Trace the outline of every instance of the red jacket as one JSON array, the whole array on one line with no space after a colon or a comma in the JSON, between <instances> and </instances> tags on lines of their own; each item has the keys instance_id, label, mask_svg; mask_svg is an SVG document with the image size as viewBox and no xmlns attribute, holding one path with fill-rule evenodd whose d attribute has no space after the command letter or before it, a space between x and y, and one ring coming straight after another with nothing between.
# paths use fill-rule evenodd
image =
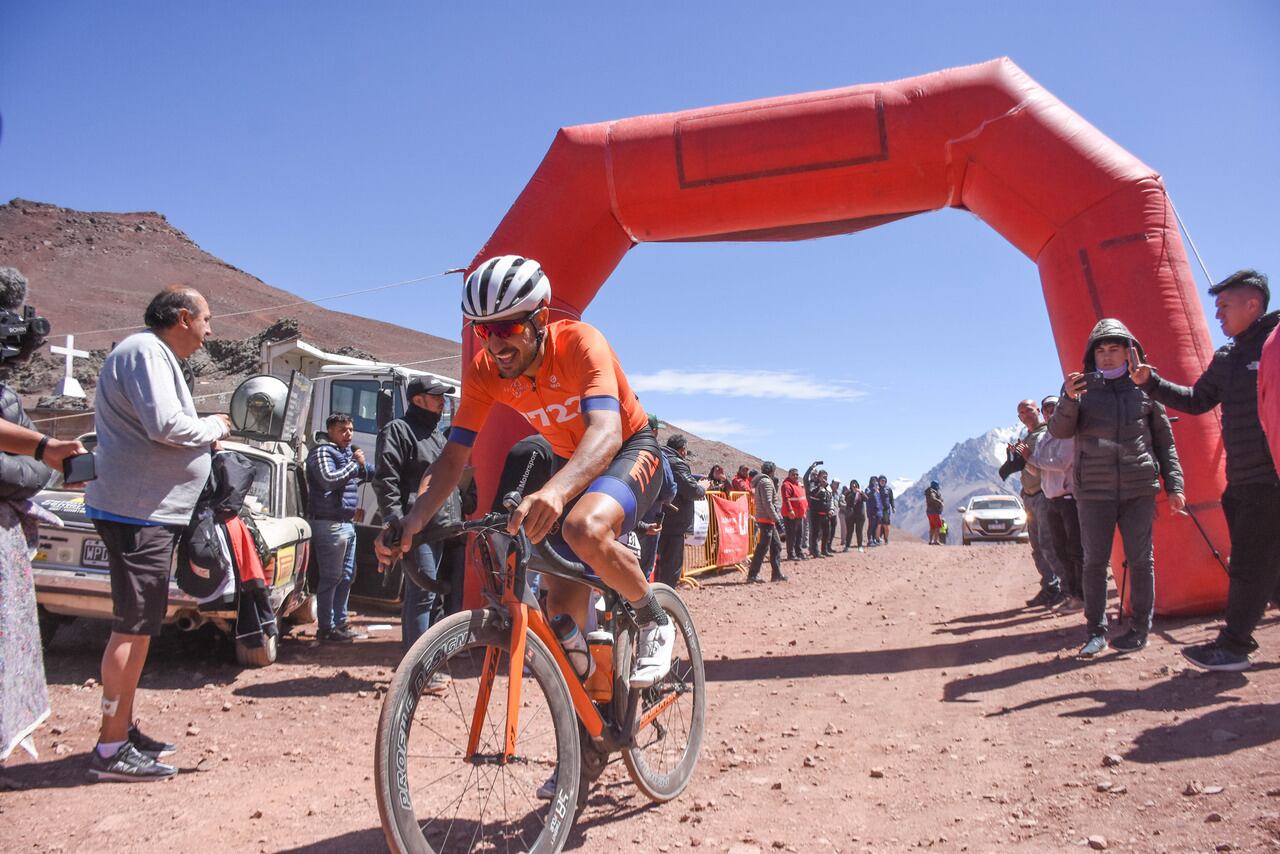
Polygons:
<instances>
[{"instance_id":1,"label":"red jacket","mask_svg":"<svg viewBox=\"0 0 1280 854\"><path fill-rule=\"evenodd\" d=\"M745 477L735 476L731 482L731 487L733 491L747 492L751 492L752 488L749 477Z\"/></svg>"},{"instance_id":2,"label":"red jacket","mask_svg":"<svg viewBox=\"0 0 1280 854\"><path fill-rule=\"evenodd\" d=\"M798 482L794 483L788 479L783 481L781 487L781 506L783 518L793 519L804 518L807 512L808 502L803 484Z\"/></svg>"},{"instance_id":3,"label":"red jacket","mask_svg":"<svg viewBox=\"0 0 1280 854\"><path fill-rule=\"evenodd\" d=\"M1278 470L1280 470L1280 326L1271 333L1264 345L1260 361L1258 378L1259 416L1270 447L1272 458Z\"/></svg>"}]
</instances>

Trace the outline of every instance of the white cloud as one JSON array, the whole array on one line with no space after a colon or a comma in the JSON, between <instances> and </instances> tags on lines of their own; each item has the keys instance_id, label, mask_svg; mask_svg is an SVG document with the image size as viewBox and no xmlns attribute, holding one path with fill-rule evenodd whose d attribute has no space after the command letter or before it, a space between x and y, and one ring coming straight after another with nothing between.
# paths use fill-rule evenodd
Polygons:
<instances>
[{"instance_id":1,"label":"white cloud","mask_svg":"<svg viewBox=\"0 0 1280 854\"><path fill-rule=\"evenodd\" d=\"M655 373L629 375L630 384L637 393L653 392L673 394L760 398L780 398L804 400L854 400L866 395L866 391L853 387L849 382L821 380L792 371L690 371L675 369L665 369Z\"/></svg>"},{"instance_id":2,"label":"white cloud","mask_svg":"<svg viewBox=\"0 0 1280 854\"><path fill-rule=\"evenodd\" d=\"M692 420L680 419L672 423L674 427L685 430L704 438L718 440L733 437L753 434L753 430L746 425L729 417L711 420Z\"/></svg>"}]
</instances>

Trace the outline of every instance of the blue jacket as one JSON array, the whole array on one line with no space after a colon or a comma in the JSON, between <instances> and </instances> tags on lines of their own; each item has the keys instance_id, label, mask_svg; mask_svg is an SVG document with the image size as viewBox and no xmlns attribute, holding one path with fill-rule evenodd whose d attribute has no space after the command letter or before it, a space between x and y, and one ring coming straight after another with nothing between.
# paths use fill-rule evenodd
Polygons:
<instances>
[{"instance_id":1,"label":"blue jacket","mask_svg":"<svg viewBox=\"0 0 1280 854\"><path fill-rule=\"evenodd\" d=\"M867 499L866 504L866 510L868 518L878 518L882 516L882 503L883 497L879 488L877 487L864 490Z\"/></svg>"},{"instance_id":2,"label":"blue jacket","mask_svg":"<svg viewBox=\"0 0 1280 854\"><path fill-rule=\"evenodd\" d=\"M370 463L362 466L354 461L352 449L339 449L336 445L325 443L317 446L308 455L306 468L309 491L309 508L308 519L344 522L353 521L358 501L358 486L361 481L371 480L375 469Z\"/></svg>"}]
</instances>

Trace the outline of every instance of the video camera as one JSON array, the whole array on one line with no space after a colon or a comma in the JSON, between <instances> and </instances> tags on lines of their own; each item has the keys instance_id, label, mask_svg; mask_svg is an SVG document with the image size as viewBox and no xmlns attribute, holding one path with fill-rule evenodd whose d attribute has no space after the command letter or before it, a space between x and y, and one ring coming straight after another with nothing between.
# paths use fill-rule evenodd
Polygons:
<instances>
[{"instance_id":1,"label":"video camera","mask_svg":"<svg viewBox=\"0 0 1280 854\"><path fill-rule=\"evenodd\" d=\"M29 305L22 308L21 315L9 309L0 309L0 361L11 359L23 352L24 346L32 338L39 340L47 337L51 330L50 322L44 317L37 316L34 306Z\"/></svg>"}]
</instances>

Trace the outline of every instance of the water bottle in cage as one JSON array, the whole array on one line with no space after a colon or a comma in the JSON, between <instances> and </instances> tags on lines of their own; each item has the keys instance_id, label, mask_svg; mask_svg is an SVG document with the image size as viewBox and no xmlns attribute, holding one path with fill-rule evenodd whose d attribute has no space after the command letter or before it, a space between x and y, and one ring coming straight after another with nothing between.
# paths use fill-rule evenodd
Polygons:
<instances>
[{"instance_id":1,"label":"water bottle in cage","mask_svg":"<svg viewBox=\"0 0 1280 854\"><path fill-rule=\"evenodd\" d=\"M566 655L570 664L579 678L586 678L593 668L592 658L588 650L587 643L573 618L566 614L560 614L553 619L551 625Z\"/></svg>"}]
</instances>

